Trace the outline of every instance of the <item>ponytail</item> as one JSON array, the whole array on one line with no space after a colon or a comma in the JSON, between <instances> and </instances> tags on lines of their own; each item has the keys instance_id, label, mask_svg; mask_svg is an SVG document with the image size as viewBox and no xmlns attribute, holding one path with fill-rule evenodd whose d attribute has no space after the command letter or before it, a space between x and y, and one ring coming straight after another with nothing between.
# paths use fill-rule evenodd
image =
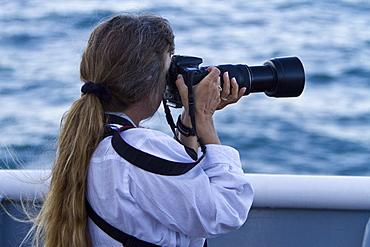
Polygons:
<instances>
[{"instance_id":1,"label":"ponytail","mask_svg":"<svg viewBox=\"0 0 370 247\"><path fill-rule=\"evenodd\" d=\"M85 206L86 178L91 157L97 147L103 136L105 123L103 110L99 100L94 94L85 94L73 104L71 108L64 118L58 143L58 153L55 164L52 170L52 178L50 186L50 190L38 217L36 220L38 225L36 232L36 243L42 235L42 240L44 247L70 247L91 246L88 234L87 223L87 217ZM38 242L35 246L39 246Z\"/></svg>"}]
</instances>

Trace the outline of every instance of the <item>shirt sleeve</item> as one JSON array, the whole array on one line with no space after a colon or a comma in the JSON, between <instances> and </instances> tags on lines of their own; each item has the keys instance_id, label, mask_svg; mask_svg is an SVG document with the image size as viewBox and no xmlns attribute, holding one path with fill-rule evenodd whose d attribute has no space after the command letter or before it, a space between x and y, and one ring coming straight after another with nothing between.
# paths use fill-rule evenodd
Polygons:
<instances>
[{"instance_id":1,"label":"shirt sleeve","mask_svg":"<svg viewBox=\"0 0 370 247\"><path fill-rule=\"evenodd\" d=\"M143 210L151 217L172 230L181 232L188 236L205 238L212 237L237 229L245 222L252 203L254 192L242 169L238 152L231 147L219 145L207 145L207 153L204 159L190 171L180 176L165 176L147 172L136 167L131 168L134 172L130 173L130 193ZM150 138L140 144L142 148L149 152L150 147L161 147L171 159L180 162L188 162L175 146L179 145L176 141L164 140L160 138Z\"/></svg>"}]
</instances>

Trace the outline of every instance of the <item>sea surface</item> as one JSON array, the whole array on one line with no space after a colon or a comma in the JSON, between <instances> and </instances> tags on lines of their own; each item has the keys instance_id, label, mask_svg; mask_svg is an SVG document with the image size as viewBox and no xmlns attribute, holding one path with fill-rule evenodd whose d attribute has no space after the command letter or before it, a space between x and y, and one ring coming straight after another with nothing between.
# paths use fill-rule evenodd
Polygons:
<instances>
[{"instance_id":1,"label":"sea surface","mask_svg":"<svg viewBox=\"0 0 370 247\"><path fill-rule=\"evenodd\" d=\"M176 36L176 54L199 56L203 58L203 65L236 64L261 65L264 61L274 57L289 56L298 56L303 63L306 73L306 85L302 96L294 98L271 98L262 93L255 93L244 97L236 104L229 106L215 114L216 126L222 143L234 147L239 150L245 172L256 173L290 174L341 175L369 176L370 170L370 2L357 0L295 1L282 0L260 1L231 0L227 1L214 0L189 1L175 0L142 1L78 0L33 0L0 0L0 166L6 168L41 169L51 167L61 118L75 100L80 97L79 64L81 55L90 33L100 20L121 12L148 12L157 13L168 19L172 25ZM161 109L151 119L145 122L145 126L171 134ZM180 113L175 109L174 115Z\"/></svg>"}]
</instances>

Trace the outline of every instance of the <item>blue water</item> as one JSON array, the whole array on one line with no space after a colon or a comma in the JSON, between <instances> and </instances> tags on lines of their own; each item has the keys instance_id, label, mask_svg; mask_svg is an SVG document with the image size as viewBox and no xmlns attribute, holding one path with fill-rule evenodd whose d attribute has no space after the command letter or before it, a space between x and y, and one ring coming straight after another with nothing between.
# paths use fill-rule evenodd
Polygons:
<instances>
[{"instance_id":1,"label":"blue water","mask_svg":"<svg viewBox=\"0 0 370 247\"><path fill-rule=\"evenodd\" d=\"M286 0L258 1L233 0L225 1L184 1L178 0L164 1L108 1L104 0L88 1L54 1L0 0L0 162L3 167L45 168L51 165L61 117L68 109L72 102L80 96L80 86L78 70L80 57L90 33L99 20L120 11L143 11L159 13L171 22L176 36L176 53L203 57L204 65L216 65L224 63L244 63L250 65L258 65L273 57L297 55L303 62L306 72L306 88L299 98L279 99L267 97L261 93L251 95L215 114L216 126L222 142L239 149L245 172L262 173L360 175L370 175L370 5L369 1L290 1ZM161 111L144 125L170 133Z\"/></svg>"}]
</instances>

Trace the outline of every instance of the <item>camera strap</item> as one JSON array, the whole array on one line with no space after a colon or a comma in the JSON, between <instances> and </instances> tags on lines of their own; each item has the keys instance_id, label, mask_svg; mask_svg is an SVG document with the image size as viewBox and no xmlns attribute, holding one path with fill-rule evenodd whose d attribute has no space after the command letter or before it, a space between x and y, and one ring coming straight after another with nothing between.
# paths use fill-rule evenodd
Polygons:
<instances>
[{"instance_id":1,"label":"camera strap","mask_svg":"<svg viewBox=\"0 0 370 247\"><path fill-rule=\"evenodd\" d=\"M201 149L202 153L201 160L205 156L206 152L206 147L204 144L202 139L197 135L195 117L195 104L193 90L193 83L194 75L195 71L189 69L186 71L187 75L185 78L185 82L187 86L188 90L188 108L190 120L191 120L192 128L186 127L191 135L197 136L197 141ZM163 99L163 103L166 119L173 133L176 140L181 143L177 136L176 129L178 129L180 133L183 133L181 124L178 119L178 123L179 124L175 125L166 99ZM197 159L197 153L191 148L185 146L185 149L190 156L195 160Z\"/></svg>"},{"instance_id":2,"label":"camera strap","mask_svg":"<svg viewBox=\"0 0 370 247\"><path fill-rule=\"evenodd\" d=\"M123 247L159 247L159 245L157 245L138 239L135 237L131 235L127 234L108 223L95 212L89 203L87 199L85 200L87 213L91 220L103 231L112 238L121 243ZM204 243L203 247L207 247L207 238Z\"/></svg>"},{"instance_id":3,"label":"camera strap","mask_svg":"<svg viewBox=\"0 0 370 247\"><path fill-rule=\"evenodd\" d=\"M135 237L131 235L127 234L111 225L98 215L93 209L89 203L87 199L86 200L86 207L87 213L90 219L103 231L112 238L121 243L122 243L122 246L127 247L155 247L159 245L157 245L138 239Z\"/></svg>"},{"instance_id":4,"label":"camera strap","mask_svg":"<svg viewBox=\"0 0 370 247\"><path fill-rule=\"evenodd\" d=\"M105 136L113 135L111 142L114 149L120 156L132 164L146 171L161 175L167 175L172 176L181 175L189 171L194 167L203 159L204 155L195 161L187 163L171 161L155 156L135 148L129 144L121 137L120 133L129 129L134 128L131 122L125 119L115 115L108 114L108 118L110 123L114 123L119 124L123 126L118 130L114 130L107 126Z\"/></svg>"},{"instance_id":5,"label":"camera strap","mask_svg":"<svg viewBox=\"0 0 370 247\"><path fill-rule=\"evenodd\" d=\"M188 69L185 83L187 84L188 92L188 107L189 115L192 125L193 132L194 132L197 137L197 140L201 148L201 150L203 154L203 157L206 153L206 147L204 144L202 139L197 135L195 117L195 104L193 90L194 73L196 73L196 71L189 70Z\"/></svg>"},{"instance_id":6,"label":"camera strap","mask_svg":"<svg viewBox=\"0 0 370 247\"><path fill-rule=\"evenodd\" d=\"M177 140L180 144L181 142L177 136L176 129L181 133L179 124L179 120L176 126L172 117L171 112L168 105L167 104L165 99L163 99L163 103L166 119L174 135L175 140ZM197 152L192 148L189 147L182 144L183 145L185 150L190 157L194 160L198 160L198 156ZM200 159L203 159L204 154ZM192 130L194 134L195 135L194 131Z\"/></svg>"},{"instance_id":7,"label":"camera strap","mask_svg":"<svg viewBox=\"0 0 370 247\"><path fill-rule=\"evenodd\" d=\"M113 135L111 143L114 149L120 156L134 165L146 171L161 175L175 176L184 174L190 170L201 161L204 155L195 162L187 163L175 162L163 159L147 153L133 147L123 140L120 133L129 129L134 128L133 124L128 120L112 114L105 114L109 123L122 125L123 127L118 130L115 130L106 125L104 137ZM108 223L95 212L86 198L86 208L88 216L96 225L108 235L126 247L155 247L156 245L143 241L116 228ZM206 241L204 246L208 246Z\"/></svg>"}]
</instances>

